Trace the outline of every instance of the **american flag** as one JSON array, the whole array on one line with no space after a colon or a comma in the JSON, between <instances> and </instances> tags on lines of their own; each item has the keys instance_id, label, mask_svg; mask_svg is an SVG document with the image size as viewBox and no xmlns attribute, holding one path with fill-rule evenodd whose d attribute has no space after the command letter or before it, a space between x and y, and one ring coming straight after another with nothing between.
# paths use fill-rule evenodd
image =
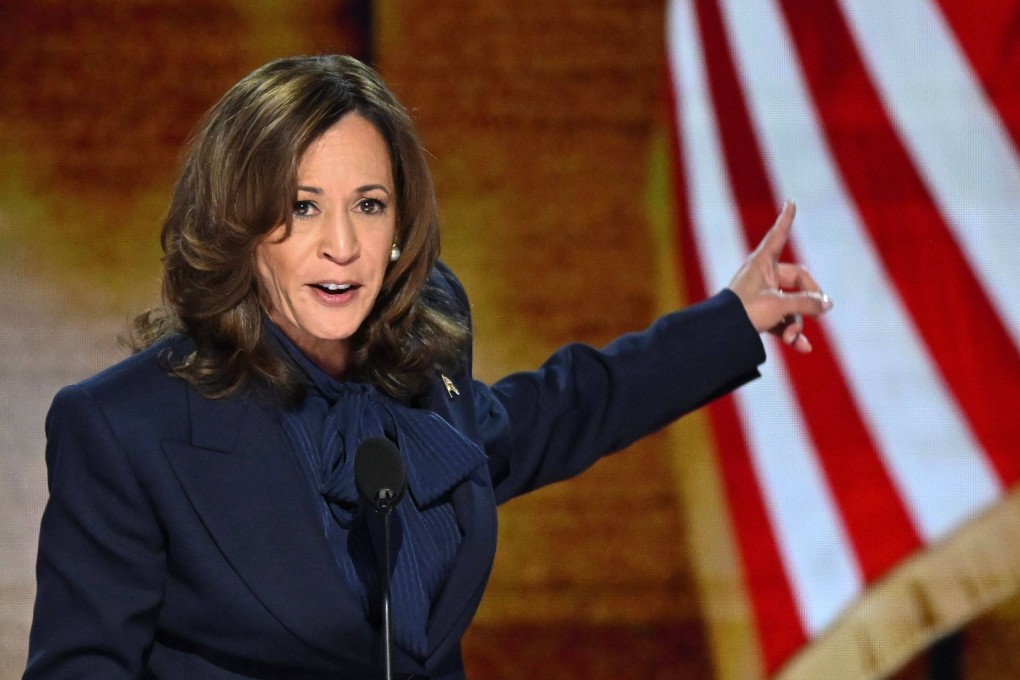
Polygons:
<instances>
[{"instance_id":1,"label":"american flag","mask_svg":"<svg viewBox=\"0 0 1020 680\"><path fill-rule=\"evenodd\" d=\"M820 324L808 325L815 352L802 358L777 346L770 347L766 377L708 408L765 673L809 678L810 651L832 636L844 640L882 633L862 629L875 615L853 610L872 591L897 576L911 560L937 552L991 510L1002 506L1020 481L1020 3L1017 0L672 0L667 4L667 49L676 139L678 230L685 283L692 298L724 288L737 265L773 221L784 198L799 205L787 259L803 263L820 282L837 306ZM954 572L903 586L919 599L934 598L934 609L915 622L920 629L910 640L929 639L1017 586L998 582L995 594L970 593L971 610L942 615L937 600L944 589L981 590L973 583L953 584ZM835 650L841 660L877 677L905 659L903 649L882 659L850 659L866 652ZM980 566L970 565L956 579L980 580Z\"/></svg>"}]
</instances>

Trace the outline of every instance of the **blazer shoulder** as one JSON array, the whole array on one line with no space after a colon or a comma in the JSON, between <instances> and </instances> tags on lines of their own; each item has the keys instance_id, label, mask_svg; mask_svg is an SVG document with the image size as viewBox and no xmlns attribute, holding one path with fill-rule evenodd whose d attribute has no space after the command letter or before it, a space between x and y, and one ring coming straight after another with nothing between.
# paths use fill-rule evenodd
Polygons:
<instances>
[{"instance_id":1,"label":"blazer shoulder","mask_svg":"<svg viewBox=\"0 0 1020 680\"><path fill-rule=\"evenodd\" d=\"M185 336L175 335L166 338L112 365L92 376L72 386L86 392L100 403L110 398L119 399L143 399L154 391L174 383L184 384L181 380L171 375L166 368L167 364L175 359L181 359L193 350L191 342Z\"/></svg>"},{"instance_id":2,"label":"blazer shoulder","mask_svg":"<svg viewBox=\"0 0 1020 680\"><path fill-rule=\"evenodd\" d=\"M47 432L60 421L88 417L88 413L100 413L109 426L126 437L138 430L143 431L186 429L190 387L182 380L170 374L166 369L166 359L186 355L190 343L178 335L163 340L117 363L78 383L64 387L55 396L47 417Z\"/></svg>"},{"instance_id":3,"label":"blazer shoulder","mask_svg":"<svg viewBox=\"0 0 1020 680\"><path fill-rule=\"evenodd\" d=\"M470 313L468 295L463 285L450 267L441 261L438 261L429 276L426 294L431 293L431 297L446 298L432 301L448 312L452 312L456 315L469 317Z\"/></svg>"}]
</instances>

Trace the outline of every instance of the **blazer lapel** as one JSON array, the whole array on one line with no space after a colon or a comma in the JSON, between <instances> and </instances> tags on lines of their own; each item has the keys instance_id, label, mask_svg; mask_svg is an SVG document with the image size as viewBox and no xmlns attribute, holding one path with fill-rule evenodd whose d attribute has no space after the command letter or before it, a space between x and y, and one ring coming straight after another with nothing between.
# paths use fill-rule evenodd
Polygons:
<instances>
[{"instance_id":1,"label":"blazer lapel","mask_svg":"<svg viewBox=\"0 0 1020 680\"><path fill-rule=\"evenodd\" d=\"M260 600L294 634L331 657L342 646L346 655L368 667L378 642L361 622L365 616L357 602L346 592L321 525L315 495L300 468L275 413L257 402L239 398L209 400L190 392L193 446L165 442L163 451L200 518L234 570Z\"/></svg>"},{"instance_id":2,"label":"blazer lapel","mask_svg":"<svg viewBox=\"0 0 1020 680\"><path fill-rule=\"evenodd\" d=\"M491 487L478 478L487 473L484 466L455 489L452 498L456 515L464 533L463 538L445 584L433 608L428 631L430 658L439 660L447 656L451 645L456 645L473 617L489 577L496 547L497 519L495 501Z\"/></svg>"},{"instance_id":3,"label":"blazer lapel","mask_svg":"<svg viewBox=\"0 0 1020 680\"><path fill-rule=\"evenodd\" d=\"M481 598L490 573L496 547L497 521L496 505L492 486L480 477L488 473L483 466L453 490L452 499L455 513L464 535L443 588L433 608L428 629L430 660L442 660L459 641L471 620ZM466 436L479 442L474 408L472 383L469 373L462 371L455 374L451 382L456 390L449 390L445 376L435 382L429 392L417 399L416 406L434 411Z\"/></svg>"}]
</instances>

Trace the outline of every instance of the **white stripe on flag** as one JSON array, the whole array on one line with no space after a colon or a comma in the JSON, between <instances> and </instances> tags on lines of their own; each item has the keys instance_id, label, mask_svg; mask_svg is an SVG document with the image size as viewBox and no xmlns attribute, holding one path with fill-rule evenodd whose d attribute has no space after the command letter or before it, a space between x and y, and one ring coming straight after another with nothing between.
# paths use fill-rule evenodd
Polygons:
<instances>
[{"instance_id":1,"label":"white stripe on flag","mask_svg":"<svg viewBox=\"0 0 1020 680\"><path fill-rule=\"evenodd\" d=\"M911 319L887 276L833 161L811 101L782 17L772 0L723 0L726 19L736 53L739 73L772 182L784 196L801 197L799 225L793 231L794 242L809 269L819 272L838 309L823 319L849 385L922 537L929 542L945 535L964 518L998 498L999 483L979 448L916 332Z\"/></svg>"},{"instance_id":2,"label":"white stripe on flag","mask_svg":"<svg viewBox=\"0 0 1020 680\"><path fill-rule=\"evenodd\" d=\"M939 10L926 0L842 0L843 11L882 99L923 178L997 310L1004 319L1015 345L1020 346L1020 255L1016 246L1020 217L1020 165L1009 137Z\"/></svg>"},{"instance_id":3,"label":"white stripe on flag","mask_svg":"<svg viewBox=\"0 0 1020 680\"><path fill-rule=\"evenodd\" d=\"M787 574L791 580L803 626L812 636L820 631L860 592L862 580L830 491L809 441L776 345L768 351L773 360L762 369L766 376L738 392L735 398ZM670 60L679 92L679 126L682 136L691 215L709 290L724 288L748 250L725 171L701 56L700 41L689 0L670 3L668 18Z\"/></svg>"}]
</instances>

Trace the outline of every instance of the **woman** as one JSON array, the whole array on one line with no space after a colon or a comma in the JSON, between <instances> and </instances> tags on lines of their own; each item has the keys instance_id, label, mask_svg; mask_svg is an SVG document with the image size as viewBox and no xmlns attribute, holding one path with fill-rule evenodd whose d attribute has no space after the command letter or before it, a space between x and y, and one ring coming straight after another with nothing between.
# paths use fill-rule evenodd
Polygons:
<instances>
[{"instance_id":1,"label":"woman","mask_svg":"<svg viewBox=\"0 0 1020 680\"><path fill-rule=\"evenodd\" d=\"M830 304L806 271L777 261L794 216L790 204L726 290L687 310L664 316L644 332L623 336L600 352L582 345L565 346L534 373L514 374L488 387L472 379L468 301L454 275L438 261L439 239L433 185L408 115L373 71L348 56L287 58L261 67L239 83L209 112L187 155L163 230L165 311L142 315L136 323L136 355L57 395L46 422L50 496L40 530L37 597L26 678L377 678L383 661L378 566L382 538L355 491L353 460L361 442L381 435L396 443L407 468L408 496L394 511L393 567L394 661L397 677L463 678L459 643L481 597L494 554L497 503L582 471L598 459L755 377L765 354L758 333L770 330L801 352L811 348L800 327L801 315L819 316Z\"/></svg>"}]
</instances>

